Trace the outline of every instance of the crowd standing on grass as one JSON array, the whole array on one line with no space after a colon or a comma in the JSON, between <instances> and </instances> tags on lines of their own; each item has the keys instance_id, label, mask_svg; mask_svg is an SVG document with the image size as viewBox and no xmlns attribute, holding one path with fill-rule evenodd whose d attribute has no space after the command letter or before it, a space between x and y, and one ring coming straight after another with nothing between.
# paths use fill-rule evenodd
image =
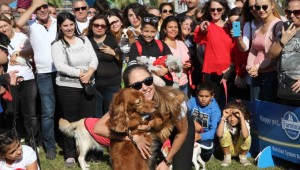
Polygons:
<instances>
[{"instance_id":1,"label":"crowd standing on grass","mask_svg":"<svg viewBox=\"0 0 300 170\"><path fill-rule=\"evenodd\" d=\"M12 93L12 100L1 100L0 128L10 128L0 133L0 166L14 167L22 166L28 169L38 169L34 151L30 148L35 146L32 139L45 149L47 159L56 159L56 117L62 117L70 122L89 117L101 118L94 128L96 134L114 139L129 140L128 136L112 136L106 126L109 115L109 108L114 94L123 87L141 91L148 100L159 102L158 110L162 112L180 111L180 116L176 117L177 122L170 137L171 147L169 155L161 156L160 150L163 143L154 140L156 150L149 154L144 139L138 136L132 138L145 158L151 156L150 169L166 169L171 165L176 169L192 169L193 143L197 142L208 147L213 146L211 150L202 151L201 158L208 162L215 151L221 150L225 158L220 166L230 166L232 156L238 156L241 164L246 167L251 164L245 157L251 146L250 123L251 114L240 100L227 103L229 97L252 101L256 99L299 107L299 99L276 94L283 81L289 79L288 89L292 94L300 96L300 63L299 56L300 0L290 0L286 2L285 16L281 16L275 0L244 0L240 1L212 0L186 0L187 12L176 13L173 3L164 2L155 7L147 6L136 3L130 3L123 9L111 9L107 0L96 0L92 7L84 0L73 0L71 11L58 11L54 5L41 0L33 0L31 4L26 1L18 2L17 7L18 19L8 4L0 3L0 71L1 95ZM76 166L76 148L74 139L63 135L63 148L66 167ZM93 81L96 93L88 94L85 89ZM184 96L177 107L171 99L175 95ZM21 145L18 137L25 138L25 145ZM240 24L239 30L232 26L236 23ZM17 149L9 152L12 147ZM21 131L24 125L25 132ZM99 156L95 152L93 156Z\"/></svg>"}]
</instances>

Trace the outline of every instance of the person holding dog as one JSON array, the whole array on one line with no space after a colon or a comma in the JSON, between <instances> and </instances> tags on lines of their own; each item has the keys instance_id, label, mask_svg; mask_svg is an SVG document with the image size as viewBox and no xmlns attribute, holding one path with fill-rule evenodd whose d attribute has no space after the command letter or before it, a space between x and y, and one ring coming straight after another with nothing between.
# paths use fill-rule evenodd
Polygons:
<instances>
[{"instance_id":1,"label":"person holding dog","mask_svg":"<svg viewBox=\"0 0 300 170\"><path fill-rule=\"evenodd\" d=\"M202 157L204 161L208 161L213 153L214 141L218 124L220 120L221 116L221 112L218 104L214 98L214 89L212 84L207 82L198 85L196 91L196 97L192 97L187 103L188 104L189 112L192 117L194 121L195 127L195 141L207 147L211 148L210 150L206 150L202 151L201 156Z\"/></svg>"},{"instance_id":2,"label":"person holding dog","mask_svg":"<svg viewBox=\"0 0 300 170\"><path fill-rule=\"evenodd\" d=\"M231 102L226 105L223 111L222 117L217 130L217 135L219 139L224 155L224 159L220 165L226 167L231 164L231 156L235 156L239 155L239 159L241 164L244 166L252 165L249 161L246 156L248 151L250 150L251 144L250 127L249 123L250 119L250 113L245 106L240 100L236 100Z\"/></svg>"},{"instance_id":3,"label":"person holding dog","mask_svg":"<svg viewBox=\"0 0 300 170\"><path fill-rule=\"evenodd\" d=\"M146 99L154 101L159 104L157 110L163 114L171 114L172 119L176 120L176 122L170 138L172 142L172 146L167 157L162 157L161 149L162 143L158 141L153 141L151 145L145 140L143 135L133 135L132 141L134 142L144 158L145 159L150 158L150 169L167 170L171 164L174 170L183 170L181 169L192 170L191 163L193 151L194 135L194 125L187 112L187 107L185 103L185 98L179 96L185 96L180 90L173 88L156 86L153 82L151 74L144 65L135 64L127 67L123 75L124 82L126 88L132 88L138 90L143 93ZM123 140L132 140L127 136L122 136L111 132L106 124L111 115L108 112L103 118L99 120L94 128L94 132L99 135L111 138ZM138 128L147 131L151 126L151 122L147 125L142 125ZM172 117L173 114L179 114L179 117ZM179 111L181 113L175 113L175 110ZM156 162L157 159L164 161Z\"/></svg>"}]
</instances>

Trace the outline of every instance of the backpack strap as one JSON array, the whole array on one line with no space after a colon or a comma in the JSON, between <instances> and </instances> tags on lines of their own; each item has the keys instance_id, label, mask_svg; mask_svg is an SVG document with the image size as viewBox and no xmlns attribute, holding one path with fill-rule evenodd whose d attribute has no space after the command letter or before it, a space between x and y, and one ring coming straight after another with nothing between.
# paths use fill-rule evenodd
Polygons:
<instances>
[{"instance_id":1,"label":"backpack strap","mask_svg":"<svg viewBox=\"0 0 300 170\"><path fill-rule=\"evenodd\" d=\"M162 54L163 50L163 45L161 41L159 40L155 40Z\"/></svg>"},{"instance_id":2,"label":"backpack strap","mask_svg":"<svg viewBox=\"0 0 300 170\"><path fill-rule=\"evenodd\" d=\"M137 47L138 55L141 56L142 56L142 47L139 41L137 41L139 40L135 41L135 43Z\"/></svg>"}]
</instances>

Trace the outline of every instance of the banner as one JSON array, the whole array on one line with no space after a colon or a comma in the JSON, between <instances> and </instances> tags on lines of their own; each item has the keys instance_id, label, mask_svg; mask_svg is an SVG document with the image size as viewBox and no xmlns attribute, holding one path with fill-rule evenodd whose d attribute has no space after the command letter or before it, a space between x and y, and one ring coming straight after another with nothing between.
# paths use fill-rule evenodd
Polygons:
<instances>
[{"instance_id":1,"label":"banner","mask_svg":"<svg viewBox=\"0 0 300 170\"><path fill-rule=\"evenodd\" d=\"M271 146L272 150L272 155L276 156L285 160L300 164L300 120L300 107L293 107L272 103L255 100L255 108L256 112L252 114L253 118L258 130L259 146L262 151L266 146Z\"/></svg>"}]
</instances>

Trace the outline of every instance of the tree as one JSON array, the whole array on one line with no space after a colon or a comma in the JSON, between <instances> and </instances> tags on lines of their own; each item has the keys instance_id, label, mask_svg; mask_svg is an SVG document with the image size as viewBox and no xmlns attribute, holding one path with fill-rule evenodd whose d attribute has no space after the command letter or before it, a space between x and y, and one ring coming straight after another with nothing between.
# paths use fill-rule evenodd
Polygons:
<instances>
[{"instance_id":1,"label":"tree","mask_svg":"<svg viewBox=\"0 0 300 170\"><path fill-rule=\"evenodd\" d=\"M62 8L63 4L62 5L62 0L45 0L49 3L53 3L52 4L59 8Z\"/></svg>"}]
</instances>

